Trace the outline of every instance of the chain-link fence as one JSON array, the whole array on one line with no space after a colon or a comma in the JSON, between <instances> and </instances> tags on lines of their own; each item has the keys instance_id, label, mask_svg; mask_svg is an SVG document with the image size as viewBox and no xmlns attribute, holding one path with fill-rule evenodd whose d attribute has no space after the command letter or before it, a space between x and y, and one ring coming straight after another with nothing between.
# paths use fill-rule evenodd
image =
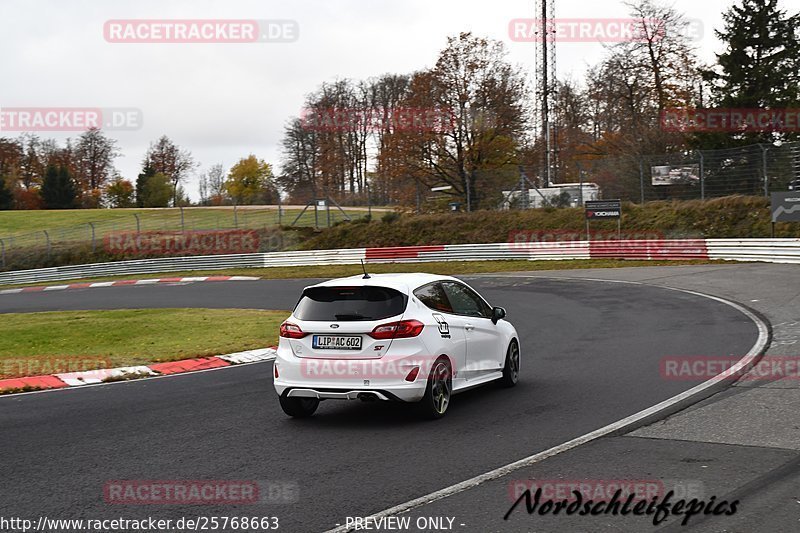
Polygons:
<instances>
[{"instance_id":1,"label":"chain-link fence","mask_svg":"<svg viewBox=\"0 0 800 533\"><path fill-rule=\"evenodd\" d=\"M16 269L113 259L122 257L180 255L202 252L221 254L230 253L280 251L292 247L297 239L280 231L280 226L309 227L324 227L368 214L368 208L341 208L315 205L308 208L304 206L254 206L219 208L206 207L161 209L81 211L79 215L90 217L95 214L96 219L78 224L55 226L37 222L38 229L22 230L0 234L0 269Z\"/></svg>"},{"instance_id":2,"label":"chain-link fence","mask_svg":"<svg viewBox=\"0 0 800 533\"><path fill-rule=\"evenodd\" d=\"M685 200L702 199L733 195L747 195L768 196L770 192L790 190L790 186L797 189L800 178L800 142L779 145L759 144L727 149L690 151L681 153L622 158L605 158L581 161L584 182L598 183L604 198L618 198L635 202L675 199Z\"/></svg>"}]
</instances>

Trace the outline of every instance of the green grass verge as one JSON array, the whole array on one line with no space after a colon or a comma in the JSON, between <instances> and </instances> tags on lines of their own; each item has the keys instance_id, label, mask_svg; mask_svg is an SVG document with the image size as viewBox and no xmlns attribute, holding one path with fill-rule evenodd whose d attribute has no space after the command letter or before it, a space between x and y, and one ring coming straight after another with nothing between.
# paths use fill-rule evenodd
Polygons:
<instances>
[{"instance_id":1,"label":"green grass verge","mask_svg":"<svg viewBox=\"0 0 800 533\"><path fill-rule=\"evenodd\" d=\"M423 272L446 275L460 275L499 272L520 272L600 268L642 267L647 266L677 266L711 264L725 264L730 262L715 260L659 261L604 259L592 259L588 260L567 260L537 261L515 260L411 263L387 263L366 265L370 273L388 273ZM63 285L71 283L103 281L119 281L129 279L150 279L166 277L239 276L250 276L269 279L334 278L354 275L362 273L360 265L325 265L314 266L283 267L172 272L101 277L60 281L14 285L0 285L0 289L47 285Z\"/></svg>"},{"instance_id":2,"label":"green grass verge","mask_svg":"<svg viewBox=\"0 0 800 533\"><path fill-rule=\"evenodd\" d=\"M289 311L269 311L246 309L146 309L140 310L83 311L0 314L0 377L16 377L39 368L46 369L48 361L54 365L82 365L95 368L127 366L223 354L275 345L279 323L288 316ZM82 367L73 370L90 370Z\"/></svg>"}]
</instances>

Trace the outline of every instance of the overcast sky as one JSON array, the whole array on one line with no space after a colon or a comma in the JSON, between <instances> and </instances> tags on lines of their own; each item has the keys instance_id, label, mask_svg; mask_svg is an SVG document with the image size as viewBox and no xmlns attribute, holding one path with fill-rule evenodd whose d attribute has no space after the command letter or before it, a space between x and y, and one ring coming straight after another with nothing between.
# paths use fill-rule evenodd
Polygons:
<instances>
[{"instance_id":1,"label":"overcast sky","mask_svg":"<svg viewBox=\"0 0 800 533\"><path fill-rule=\"evenodd\" d=\"M117 139L123 155L115 164L125 178L135 180L149 142L164 134L193 153L201 171L218 162L228 167L251 152L278 167L283 124L301 110L304 97L322 82L345 78L360 79L387 73L406 73L432 66L447 37L466 30L507 43L511 61L532 69L533 44L512 42L507 33L510 19L534 17L532 0L280 0L173 1L165 0L0 0L0 107L129 107L141 109L144 121L140 130L108 132ZM299 39L290 43L202 44L107 43L103 31L105 21L121 19L291 19L299 24ZM703 36L695 41L702 60L712 61L721 46L713 34L733 0L673 0L677 10L702 23ZM595 43L559 43L557 64L559 74L581 79L588 65L598 62L604 55L603 45ZM626 17L627 9L621 0L556 0L557 18ZM42 132L40 136L61 139L79 134ZM197 198L196 176L186 186L191 197Z\"/></svg>"}]
</instances>

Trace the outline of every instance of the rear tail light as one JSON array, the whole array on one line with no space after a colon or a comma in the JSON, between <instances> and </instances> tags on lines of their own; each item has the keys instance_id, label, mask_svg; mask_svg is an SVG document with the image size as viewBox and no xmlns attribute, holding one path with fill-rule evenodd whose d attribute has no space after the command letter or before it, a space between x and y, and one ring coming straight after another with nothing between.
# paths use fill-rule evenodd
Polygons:
<instances>
[{"instance_id":1,"label":"rear tail light","mask_svg":"<svg viewBox=\"0 0 800 533\"><path fill-rule=\"evenodd\" d=\"M304 333L300 327L295 324L288 322L283 322L280 327L280 337L297 339L305 337L308 333Z\"/></svg>"},{"instance_id":2,"label":"rear tail light","mask_svg":"<svg viewBox=\"0 0 800 533\"><path fill-rule=\"evenodd\" d=\"M383 340L414 337L418 336L424 328L424 324L416 320L404 320L380 325L375 327L369 335L374 339Z\"/></svg>"},{"instance_id":3,"label":"rear tail light","mask_svg":"<svg viewBox=\"0 0 800 533\"><path fill-rule=\"evenodd\" d=\"M277 364L274 364L274 378L278 379L279 377L279 372Z\"/></svg>"}]
</instances>

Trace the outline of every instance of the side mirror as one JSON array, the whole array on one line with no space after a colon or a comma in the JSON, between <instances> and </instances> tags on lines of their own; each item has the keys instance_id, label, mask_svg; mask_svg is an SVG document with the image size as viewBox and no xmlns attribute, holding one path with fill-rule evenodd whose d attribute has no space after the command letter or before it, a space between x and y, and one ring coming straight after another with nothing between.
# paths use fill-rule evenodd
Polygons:
<instances>
[{"instance_id":1,"label":"side mirror","mask_svg":"<svg viewBox=\"0 0 800 533\"><path fill-rule=\"evenodd\" d=\"M494 324L497 324L498 321L506 317L506 311L504 308L500 307L494 307L492 310L492 315L491 319Z\"/></svg>"}]
</instances>

